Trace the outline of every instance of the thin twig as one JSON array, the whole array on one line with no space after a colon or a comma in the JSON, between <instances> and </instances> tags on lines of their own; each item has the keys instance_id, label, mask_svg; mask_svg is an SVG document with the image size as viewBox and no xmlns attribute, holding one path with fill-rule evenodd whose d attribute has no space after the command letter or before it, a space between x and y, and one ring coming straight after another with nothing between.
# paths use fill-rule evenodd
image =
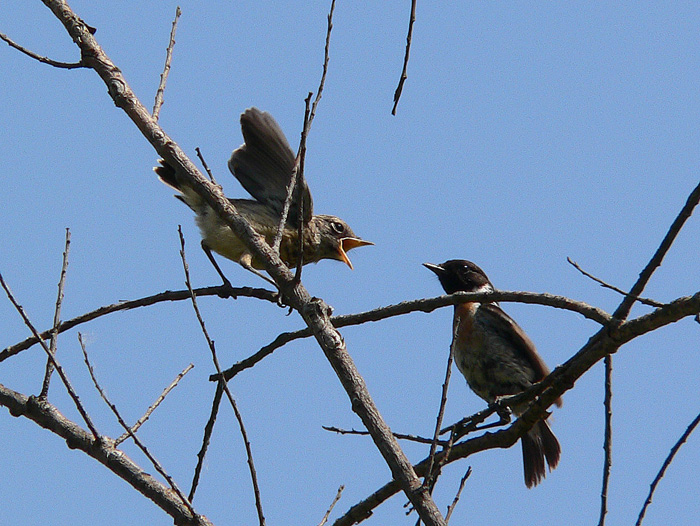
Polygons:
<instances>
[{"instance_id":1,"label":"thin twig","mask_svg":"<svg viewBox=\"0 0 700 526\"><path fill-rule=\"evenodd\" d=\"M71 329L79 325L115 312L148 306L167 301L176 301L189 300L191 294L186 290L167 291L135 300L124 301L105 306L60 323L56 329L59 334ZM218 296L222 298L230 297L236 300L239 296L259 299L277 303L277 293L266 289L249 287L235 288L224 285L212 287L207 287L195 289L196 296ZM29 348L40 341L50 338L54 327L41 333L37 336L32 336L18 343L0 351L0 362Z\"/></svg>"},{"instance_id":2,"label":"thin twig","mask_svg":"<svg viewBox=\"0 0 700 526\"><path fill-rule=\"evenodd\" d=\"M199 147L195 147L195 150L198 157L209 177L212 183L218 186L219 186L215 179L213 174L205 160L201 152Z\"/></svg>"},{"instance_id":3,"label":"thin twig","mask_svg":"<svg viewBox=\"0 0 700 526\"><path fill-rule=\"evenodd\" d=\"M335 0L332 0L330 10L327 19L327 29L324 52L324 58L323 69L321 78L314 102L313 102L309 116L308 122L305 126L306 133L308 134L312 123L315 117L317 107L322 95L327 74L329 61L330 39L333 26L332 22L335 5Z\"/></svg>"},{"instance_id":4,"label":"thin twig","mask_svg":"<svg viewBox=\"0 0 700 526\"><path fill-rule=\"evenodd\" d=\"M65 246L63 254L63 258L58 287L58 291L54 314L53 327L51 331L50 348L52 354L55 355L56 351L58 331L56 329L60 322L60 315L62 303L64 295L65 280L67 271L69 250L70 246L70 230L66 228ZM50 359L47 359L45 374L40 397L45 399L48 395L50 380L53 370L53 366Z\"/></svg>"},{"instance_id":5,"label":"thin twig","mask_svg":"<svg viewBox=\"0 0 700 526\"><path fill-rule=\"evenodd\" d=\"M442 386L440 405L436 421L433 438L429 454L430 460L426 475L423 482L424 486L431 487L435 479L433 477L433 467L437 445L444 416L444 412L447 400L447 395L451 374L452 365L454 358L454 345L450 346L446 368L445 379ZM454 330L458 330L456 324Z\"/></svg>"},{"instance_id":6,"label":"thin twig","mask_svg":"<svg viewBox=\"0 0 700 526\"><path fill-rule=\"evenodd\" d=\"M82 335L78 332L78 339L82 350L83 356L91 378L95 387L106 404L114 414L120 424L131 437L161 476L163 476L173 490L178 496L194 517L196 513L191 504L181 491L175 482L140 440L132 431L123 419L115 405L109 400L104 391L99 384L95 375L94 370L89 360L85 345L82 339Z\"/></svg>"},{"instance_id":7,"label":"thin twig","mask_svg":"<svg viewBox=\"0 0 700 526\"><path fill-rule=\"evenodd\" d=\"M205 426L202 446L197 454L198 460L194 473L189 496L190 501L193 501L203 466L205 457L209 446L215 423L218 413L223 394L223 383L219 381L216 385L216 389L209 418Z\"/></svg>"},{"instance_id":8,"label":"thin twig","mask_svg":"<svg viewBox=\"0 0 700 526\"><path fill-rule=\"evenodd\" d=\"M257 477L252 455L252 450L242 418L242 416L226 382L220 381L235 414L244 443L254 491L257 512L260 526L265 526L265 521ZM207 331L205 323L198 308L196 297L191 285L189 270L185 254L185 240L180 227L178 227L181 247L180 253L185 274L186 285L190 293L193 308L212 355L213 362L217 371L219 378L222 378L221 370L216 352L215 346Z\"/></svg>"},{"instance_id":9,"label":"thin twig","mask_svg":"<svg viewBox=\"0 0 700 526\"><path fill-rule=\"evenodd\" d=\"M663 477L667 468L669 467L679 449L700 423L700 414L698 414L672 448L658 473L650 486L650 490L647 498L641 510L635 526L641 526L647 507L651 504L653 495L658 484Z\"/></svg>"},{"instance_id":10,"label":"thin twig","mask_svg":"<svg viewBox=\"0 0 700 526\"><path fill-rule=\"evenodd\" d=\"M445 522L448 523L455 508L460 498L462 492L465 486L467 480L471 474L472 470L471 466L469 466L467 471L462 478L460 482L459 488L451 505L448 506L448 508L445 519Z\"/></svg>"},{"instance_id":11,"label":"thin twig","mask_svg":"<svg viewBox=\"0 0 700 526\"><path fill-rule=\"evenodd\" d=\"M0 39L4 40L9 46L42 63L50 65L57 68L68 69L86 68L89 67L81 61L76 63L68 63L56 61L43 56L41 56L27 49L11 40L7 35L0 33Z\"/></svg>"},{"instance_id":12,"label":"thin twig","mask_svg":"<svg viewBox=\"0 0 700 526\"><path fill-rule=\"evenodd\" d=\"M638 279L620 305L613 314L613 317L621 321L627 318L634 302L636 298L640 296L655 271L661 264L666 254L671 247L675 239L685 223L691 216L694 209L700 201L700 184L698 184L690 194L685 204L672 224L657 250L640 274Z\"/></svg>"},{"instance_id":13,"label":"thin twig","mask_svg":"<svg viewBox=\"0 0 700 526\"><path fill-rule=\"evenodd\" d=\"M597 278L580 267L580 265L569 257L567 257L567 262L577 269L580 273L598 283L603 287L614 291L624 296L630 296L630 294L615 286L607 283L599 278ZM634 297L634 300L647 305L658 308L665 304L646 298L638 297Z\"/></svg>"},{"instance_id":14,"label":"thin twig","mask_svg":"<svg viewBox=\"0 0 700 526\"><path fill-rule=\"evenodd\" d=\"M297 265L294 277L294 283L297 284L301 282L301 276L303 264L304 252L303 248L304 242L304 201L303 196L305 184L304 177L304 168L306 149L306 142L310 126L310 109L309 105L312 94L310 92L305 100L305 107L304 122L297 159L297 163L298 167L296 181L296 195L298 211L297 231L298 239L298 256Z\"/></svg>"},{"instance_id":15,"label":"thin twig","mask_svg":"<svg viewBox=\"0 0 700 526\"><path fill-rule=\"evenodd\" d=\"M306 100L306 109L303 130L294 166L287 189L287 193L278 225L276 233L273 239L272 247L273 251L279 254L280 246L284 229L286 225L288 215L295 189L297 189L297 193L299 201L298 221L303 221L303 204L300 198L303 188L303 179L297 185L297 179L298 175L303 168L302 166L305 149L306 139L324 88L329 62L330 39L332 28L332 19L335 6L335 0L332 0L330 11L327 18L328 21L324 53L323 71L315 99L309 112L308 102L311 96L310 92ZM303 254L302 250L299 254Z\"/></svg>"},{"instance_id":16,"label":"thin twig","mask_svg":"<svg viewBox=\"0 0 700 526\"><path fill-rule=\"evenodd\" d=\"M177 386L180 381L190 370L194 368L194 366L191 362L183 371L179 373L170 385L165 388L161 394L147 410L143 416L137 420L137 422L130 428L132 433L135 433L150 417L155 410L164 400L167 395ZM131 435L127 432L126 432L116 439L114 445L117 446Z\"/></svg>"},{"instance_id":17,"label":"thin twig","mask_svg":"<svg viewBox=\"0 0 700 526\"><path fill-rule=\"evenodd\" d=\"M43 340L40 340L40 344L48 356L52 364L65 386L78 411L88 427L93 434L95 441L100 441L101 437L85 409L80 401L78 396L63 369L50 349ZM39 338L39 334L31 322L21 305L17 302L0 273L0 284L5 291L9 299L22 318L24 322L36 338Z\"/></svg>"},{"instance_id":18,"label":"thin twig","mask_svg":"<svg viewBox=\"0 0 700 526\"><path fill-rule=\"evenodd\" d=\"M172 27L170 35L169 42L166 52L166 58L163 71L160 76L160 82L156 93L154 106L152 114L154 120L157 121L159 117L160 110L163 103L163 97L168 75L170 71L173 51L175 43L175 37L178 20L181 15L181 9L177 5L175 17L172 23Z\"/></svg>"},{"instance_id":19,"label":"thin twig","mask_svg":"<svg viewBox=\"0 0 700 526\"><path fill-rule=\"evenodd\" d=\"M327 522L331 512L339 500L341 496L344 489L344 485L341 485L338 489L335 497L327 511L318 526L324 526Z\"/></svg>"},{"instance_id":20,"label":"thin twig","mask_svg":"<svg viewBox=\"0 0 700 526\"><path fill-rule=\"evenodd\" d=\"M282 211L273 242L271 246L273 250L277 255L280 251L280 247L284 229L286 226L287 220L296 183L297 174L299 169L299 158L297 155L294 167L288 184L286 196ZM301 216L299 213L299 220L301 220Z\"/></svg>"},{"instance_id":21,"label":"thin twig","mask_svg":"<svg viewBox=\"0 0 700 526\"><path fill-rule=\"evenodd\" d=\"M396 115L397 106L403 90L403 86L407 78L407 69L410 53L410 49L412 41L413 26L416 18L416 0L412 0L411 10L407 36L405 54L402 72L399 82L394 94L394 103L391 114Z\"/></svg>"},{"instance_id":22,"label":"thin twig","mask_svg":"<svg viewBox=\"0 0 700 526\"><path fill-rule=\"evenodd\" d=\"M433 444L433 438L422 437L414 435L392 432L393 436L398 439L410 441L425 444ZM368 436L370 435L368 431L352 429L348 430L331 426L321 426L324 430L337 433L342 435L346 434L351 435ZM438 441L438 445L445 447L449 445L449 441Z\"/></svg>"},{"instance_id":23,"label":"thin twig","mask_svg":"<svg viewBox=\"0 0 700 526\"><path fill-rule=\"evenodd\" d=\"M406 301L400 303L355 314L336 316L330 318L331 323L337 328L362 324L371 321L375 322L392 317L417 312L429 313L439 308L471 301L490 302L516 302L530 304L537 304L576 312L587 318L603 325L609 322L611 316L601 309L565 297L542 293L503 291L496 291L488 293L459 293L431 298ZM229 380L241 371L251 367L279 348L295 340L314 336L309 328L296 331L280 333L273 341L249 357L235 364L224 372L225 378ZM209 380L217 381L216 377L212 375Z\"/></svg>"},{"instance_id":24,"label":"thin twig","mask_svg":"<svg viewBox=\"0 0 700 526\"><path fill-rule=\"evenodd\" d=\"M612 462L612 356L606 356L604 360L605 366L605 397L604 401L605 413L604 463L603 478L601 494L601 506L600 511L599 526L604 526L607 512L607 506L608 488Z\"/></svg>"}]
</instances>

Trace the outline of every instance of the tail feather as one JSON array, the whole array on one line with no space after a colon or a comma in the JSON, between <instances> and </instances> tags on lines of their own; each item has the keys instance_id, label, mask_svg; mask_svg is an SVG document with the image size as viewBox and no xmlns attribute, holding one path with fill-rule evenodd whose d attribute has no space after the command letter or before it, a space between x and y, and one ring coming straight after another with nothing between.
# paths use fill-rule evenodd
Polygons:
<instances>
[{"instance_id":1,"label":"tail feather","mask_svg":"<svg viewBox=\"0 0 700 526\"><path fill-rule=\"evenodd\" d=\"M180 183L175 168L169 164L163 159L158 160L160 165L152 168L162 182L179 193L174 196L184 203L194 211L196 212L203 202L200 196L189 187Z\"/></svg>"},{"instance_id":2,"label":"tail feather","mask_svg":"<svg viewBox=\"0 0 700 526\"><path fill-rule=\"evenodd\" d=\"M545 460L550 472L557 467L560 457L561 451L559 443L546 421L542 420L537 423L528 433L521 438L523 456L524 474L525 482L528 488L535 486L544 479L546 474L545 467Z\"/></svg>"},{"instance_id":3,"label":"tail feather","mask_svg":"<svg viewBox=\"0 0 700 526\"><path fill-rule=\"evenodd\" d=\"M182 191L179 183L176 176L176 172L174 168L170 165L163 159L159 159L158 162L160 165L153 168L154 171L161 181L168 186L179 192Z\"/></svg>"}]
</instances>

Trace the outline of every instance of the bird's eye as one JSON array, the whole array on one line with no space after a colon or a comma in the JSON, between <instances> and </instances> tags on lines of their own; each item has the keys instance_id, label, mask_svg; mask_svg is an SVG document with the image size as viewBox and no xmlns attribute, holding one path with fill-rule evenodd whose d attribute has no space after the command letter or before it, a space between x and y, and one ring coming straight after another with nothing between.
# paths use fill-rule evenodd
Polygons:
<instances>
[{"instance_id":1,"label":"bird's eye","mask_svg":"<svg viewBox=\"0 0 700 526\"><path fill-rule=\"evenodd\" d=\"M331 223L332 228L336 234L343 234L345 231L345 227L342 223L335 221Z\"/></svg>"}]
</instances>

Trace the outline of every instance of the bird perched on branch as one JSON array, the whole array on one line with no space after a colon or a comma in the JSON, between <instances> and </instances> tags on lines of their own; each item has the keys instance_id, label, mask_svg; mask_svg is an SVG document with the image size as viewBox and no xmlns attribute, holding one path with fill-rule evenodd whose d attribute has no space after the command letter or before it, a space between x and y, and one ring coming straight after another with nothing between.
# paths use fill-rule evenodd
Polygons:
<instances>
[{"instance_id":1,"label":"bird perched on branch","mask_svg":"<svg viewBox=\"0 0 700 526\"><path fill-rule=\"evenodd\" d=\"M242 114L240 120L244 143L232 153L227 167L254 199L229 199L241 216L271 245L280 223L291 180L295 170L296 158L282 130L272 116L255 108L249 108ZM330 215L313 215L313 201L308 187L304 181L300 192L293 192L280 244L280 258L290 267L296 266L299 259L298 225L303 221L303 264L315 263L323 259L339 260L353 268L347 253L352 248L374 244L358 237L344 220ZM246 246L207 203L179 176L174 168L163 160L159 160L160 166L153 168L160 180L180 193L175 196L193 210L202 235L202 247L226 283L228 282L213 258L211 250L258 274L257 269L263 269L262 263L253 257ZM299 195L301 195L301 215L300 210Z\"/></svg>"},{"instance_id":2,"label":"bird perched on branch","mask_svg":"<svg viewBox=\"0 0 700 526\"><path fill-rule=\"evenodd\" d=\"M491 405L500 398L521 393L550 373L531 340L512 318L495 303L466 302L455 306L454 312L452 345L455 363L473 391ZM521 439L525 482L528 487L536 486L545 476L545 460L551 472L557 465L560 457L560 446L545 419L537 422ZM482 269L472 262L464 260L450 260L438 265L425 262L424 266L435 273L447 295L457 292L489 292L495 289ZM517 415L523 413L527 406L516 406L512 408ZM561 407L562 399L556 399L556 405Z\"/></svg>"}]
</instances>

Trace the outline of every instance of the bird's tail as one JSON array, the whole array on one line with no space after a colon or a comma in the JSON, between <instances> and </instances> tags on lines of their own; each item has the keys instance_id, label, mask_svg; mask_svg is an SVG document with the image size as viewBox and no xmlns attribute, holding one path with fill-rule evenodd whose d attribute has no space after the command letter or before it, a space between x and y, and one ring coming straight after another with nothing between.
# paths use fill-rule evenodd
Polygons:
<instances>
[{"instance_id":1,"label":"bird's tail","mask_svg":"<svg viewBox=\"0 0 700 526\"><path fill-rule=\"evenodd\" d=\"M175 168L169 164L163 159L158 159L159 166L152 168L162 182L179 193L174 196L196 211L203 202L200 196L178 178Z\"/></svg>"},{"instance_id":2,"label":"bird's tail","mask_svg":"<svg viewBox=\"0 0 700 526\"><path fill-rule=\"evenodd\" d=\"M530 488L538 484L546 476L545 465L545 460L550 472L557 467L560 457L561 449L558 441L545 420L541 420L525 435L521 439L523 455L524 475L526 486Z\"/></svg>"}]
</instances>

